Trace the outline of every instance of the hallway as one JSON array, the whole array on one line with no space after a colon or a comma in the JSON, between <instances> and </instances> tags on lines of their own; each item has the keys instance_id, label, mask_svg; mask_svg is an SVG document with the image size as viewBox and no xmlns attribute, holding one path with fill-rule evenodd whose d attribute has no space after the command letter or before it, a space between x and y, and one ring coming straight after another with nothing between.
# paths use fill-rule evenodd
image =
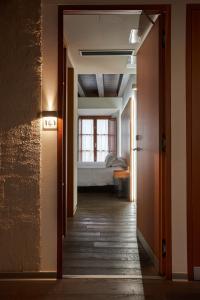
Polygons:
<instances>
[{"instance_id":1,"label":"hallway","mask_svg":"<svg viewBox=\"0 0 200 300\"><path fill-rule=\"evenodd\" d=\"M141 244L137 242L136 233L136 209L135 204L129 202L124 199L118 199L113 194L97 193L79 193L78 198L78 208L74 218L69 218L67 224L67 235L64 241L63 275L134 275L132 276L145 275L149 276L158 275L150 259Z\"/></svg>"}]
</instances>

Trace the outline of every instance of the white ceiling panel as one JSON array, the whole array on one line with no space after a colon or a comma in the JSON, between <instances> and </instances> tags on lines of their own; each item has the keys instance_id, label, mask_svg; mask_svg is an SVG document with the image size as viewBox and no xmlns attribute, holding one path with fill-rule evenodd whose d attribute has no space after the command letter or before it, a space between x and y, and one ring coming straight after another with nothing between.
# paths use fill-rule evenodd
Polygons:
<instances>
[{"instance_id":1,"label":"white ceiling panel","mask_svg":"<svg viewBox=\"0 0 200 300\"><path fill-rule=\"evenodd\" d=\"M80 74L92 74L96 73L107 74L120 74L124 73L135 74L135 69L128 69L126 68L128 57L112 56L104 56L84 57L79 55L79 50L100 50L136 49L137 44L130 45L129 41L129 37L131 29L138 29L140 14L135 14L133 15L64 15L64 37L69 49L70 55L77 68L77 72Z\"/></svg>"}]
</instances>

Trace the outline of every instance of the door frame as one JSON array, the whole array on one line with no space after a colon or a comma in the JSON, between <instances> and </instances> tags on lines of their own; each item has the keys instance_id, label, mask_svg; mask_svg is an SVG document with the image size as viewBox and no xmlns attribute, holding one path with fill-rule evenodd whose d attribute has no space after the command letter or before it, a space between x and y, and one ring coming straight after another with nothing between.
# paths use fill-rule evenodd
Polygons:
<instances>
[{"instance_id":1,"label":"door frame","mask_svg":"<svg viewBox=\"0 0 200 300\"><path fill-rule=\"evenodd\" d=\"M194 280L193 265L193 242L194 244L193 228L192 193L192 178L191 174L192 170L192 139L191 141L192 135L191 136L192 128L192 101L191 103L192 97L192 60L191 62L192 54L192 38L191 34L192 28L192 11L196 10L200 10L200 4L187 4L186 13L186 137L187 159L187 249L188 271L188 280Z\"/></svg>"},{"instance_id":2,"label":"door frame","mask_svg":"<svg viewBox=\"0 0 200 300\"><path fill-rule=\"evenodd\" d=\"M67 212L67 217L73 217L75 209L74 204L74 141L73 143L74 137L73 138L74 132L74 100L73 102L74 96L74 68L72 67L68 67L68 73L67 71L68 76L67 83L67 99L70 99L69 100L67 104L67 121L66 119L67 125L67 166L68 164L67 173L67 200L66 198L67 206L66 208ZM64 219L62 223L65 223Z\"/></svg>"},{"instance_id":3,"label":"door frame","mask_svg":"<svg viewBox=\"0 0 200 300\"><path fill-rule=\"evenodd\" d=\"M164 155L163 153L161 159L164 163L164 166L162 175L160 179L162 189L161 212L161 220L162 236L161 243L164 238L166 242L166 251L167 255L160 261L160 266L168 280L172 278L172 266L171 243L171 5L164 4L162 5L138 5L135 4L131 5L58 5L58 88L57 98L58 100L58 123L57 158L57 278L62 279L63 241L63 200L62 189L63 181L62 172L63 158L62 154L63 142L63 138L62 134L63 130L63 68L63 49L64 45L63 32L63 15L100 14L104 15L107 14L130 14L135 10L144 10L152 13L153 14L163 14L165 20L164 24L165 30L165 50L164 61L165 65L164 80L164 90L163 105L164 109L163 116L163 128L166 139L166 150Z\"/></svg>"}]
</instances>

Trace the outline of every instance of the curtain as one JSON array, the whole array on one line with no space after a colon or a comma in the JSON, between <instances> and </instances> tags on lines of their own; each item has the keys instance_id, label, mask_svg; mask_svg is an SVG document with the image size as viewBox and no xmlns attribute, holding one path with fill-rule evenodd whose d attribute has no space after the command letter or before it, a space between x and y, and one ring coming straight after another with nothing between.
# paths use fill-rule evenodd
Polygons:
<instances>
[{"instance_id":1,"label":"curtain","mask_svg":"<svg viewBox=\"0 0 200 300\"><path fill-rule=\"evenodd\" d=\"M108 143L108 119L97 119L97 161L103 162L104 160L105 162L105 158L109 152Z\"/></svg>"},{"instance_id":2,"label":"curtain","mask_svg":"<svg viewBox=\"0 0 200 300\"><path fill-rule=\"evenodd\" d=\"M84 162L90 162L94 161L94 120L92 119L80 119L79 122L79 146L79 159Z\"/></svg>"}]
</instances>

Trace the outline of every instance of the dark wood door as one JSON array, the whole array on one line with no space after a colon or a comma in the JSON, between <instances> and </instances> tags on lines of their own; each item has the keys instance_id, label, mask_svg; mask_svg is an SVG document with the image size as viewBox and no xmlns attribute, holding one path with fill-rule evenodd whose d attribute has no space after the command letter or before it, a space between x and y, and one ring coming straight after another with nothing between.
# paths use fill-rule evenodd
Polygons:
<instances>
[{"instance_id":1,"label":"dark wood door","mask_svg":"<svg viewBox=\"0 0 200 300\"><path fill-rule=\"evenodd\" d=\"M161 207L161 188L160 184L161 158L162 154L160 144L161 146L162 126L161 121L162 83L164 70L162 70L162 19L161 15L156 21L138 52L137 59L137 146L137 219L137 224L140 237L146 241L154 257L154 261L159 271L163 273L162 267L161 242L162 238Z\"/></svg>"},{"instance_id":2,"label":"dark wood door","mask_svg":"<svg viewBox=\"0 0 200 300\"><path fill-rule=\"evenodd\" d=\"M188 170L187 174L188 182L188 255L188 263L189 279L200 279L200 123L199 119L200 113L200 56L199 57L200 51L200 5L192 5L188 6L187 17L187 146Z\"/></svg>"}]
</instances>

